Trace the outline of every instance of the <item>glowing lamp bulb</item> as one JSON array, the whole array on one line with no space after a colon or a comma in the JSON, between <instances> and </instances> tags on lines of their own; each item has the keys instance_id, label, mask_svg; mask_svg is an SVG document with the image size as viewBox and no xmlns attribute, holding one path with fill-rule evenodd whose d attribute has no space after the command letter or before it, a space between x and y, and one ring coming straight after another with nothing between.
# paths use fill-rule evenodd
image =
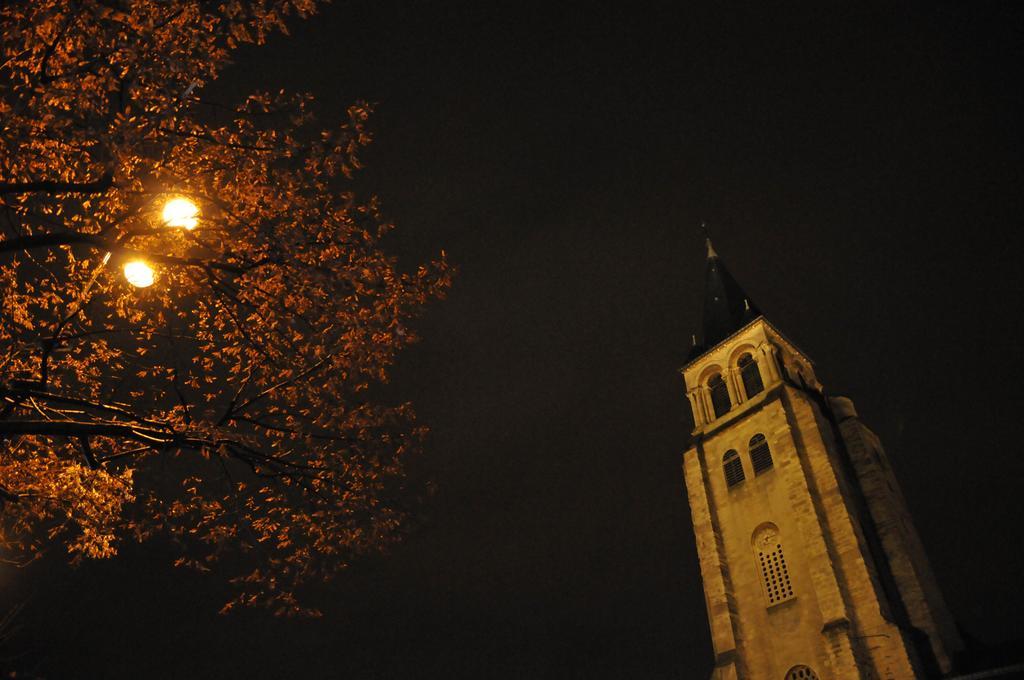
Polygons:
<instances>
[{"instance_id":1,"label":"glowing lamp bulb","mask_svg":"<svg viewBox=\"0 0 1024 680\"><path fill-rule=\"evenodd\" d=\"M199 210L195 203L187 198L181 197L177 197L172 199L166 203L163 209L162 216L164 222L168 227L184 228L188 230L192 230L197 226Z\"/></svg>"},{"instance_id":2,"label":"glowing lamp bulb","mask_svg":"<svg viewBox=\"0 0 1024 680\"><path fill-rule=\"evenodd\" d=\"M133 260L125 264L123 268L124 274L128 282L132 285L139 288L145 288L151 286L154 282L154 271L148 264L140 260Z\"/></svg>"}]
</instances>

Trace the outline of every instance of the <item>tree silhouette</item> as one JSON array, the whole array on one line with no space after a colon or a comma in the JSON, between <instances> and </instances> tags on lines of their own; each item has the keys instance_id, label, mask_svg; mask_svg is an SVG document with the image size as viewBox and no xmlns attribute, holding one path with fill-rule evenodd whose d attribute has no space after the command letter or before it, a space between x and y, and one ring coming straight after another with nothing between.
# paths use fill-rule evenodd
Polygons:
<instances>
[{"instance_id":1,"label":"tree silhouette","mask_svg":"<svg viewBox=\"0 0 1024 680\"><path fill-rule=\"evenodd\" d=\"M332 576L355 554L379 548L399 536L403 458L418 448L424 433L408 404L377 404L368 394L369 385L384 380L398 350L416 339L406 322L451 285L444 257L404 274L380 246L388 225L374 199L360 201L347 186L368 141L366 104L353 105L343 123L325 131L316 124L309 95L255 93L235 107L204 99L202 90L229 62L233 49L285 29L285 18L313 13L313 1L151 0L37 0L0 7L0 294L0 557L29 562L47 543L61 541L74 558L112 556L124 535L142 539L166 530L181 547L180 563L207 570L230 554L239 594L226 605L264 603L283 613L303 611L294 593L302 583Z\"/></svg>"}]
</instances>

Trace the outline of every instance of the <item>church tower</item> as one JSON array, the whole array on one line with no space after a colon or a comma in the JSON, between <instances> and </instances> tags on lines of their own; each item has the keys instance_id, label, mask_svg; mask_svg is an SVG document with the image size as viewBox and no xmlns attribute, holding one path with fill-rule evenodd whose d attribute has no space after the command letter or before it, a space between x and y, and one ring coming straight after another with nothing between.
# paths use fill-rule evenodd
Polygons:
<instances>
[{"instance_id":1,"label":"church tower","mask_svg":"<svg viewBox=\"0 0 1024 680\"><path fill-rule=\"evenodd\" d=\"M695 425L683 465L715 655L713 679L788 680L902 679L940 677L951 672L953 656L963 645L934 577L893 472L877 436L862 423L849 399L827 396L808 357L767 320L726 269L708 240L702 345L696 343L682 371Z\"/></svg>"}]
</instances>

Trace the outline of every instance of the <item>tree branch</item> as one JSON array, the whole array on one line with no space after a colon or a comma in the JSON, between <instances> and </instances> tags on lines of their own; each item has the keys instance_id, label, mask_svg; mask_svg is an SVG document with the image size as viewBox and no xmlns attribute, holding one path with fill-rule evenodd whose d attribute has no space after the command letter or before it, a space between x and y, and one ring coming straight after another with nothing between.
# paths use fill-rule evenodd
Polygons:
<instances>
[{"instance_id":1,"label":"tree branch","mask_svg":"<svg viewBox=\"0 0 1024 680\"><path fill-rule=\"evenodd\" d=\"M94 235L75 232L47 233L0 240L0 252L35 249L63 245L85 244L101 249L127 256L143 257L156 262L172 265L197 267L207 270L212 268L237 274L242 274L249 270L249 267L198 258L186 258L144 251L125 247L115 242Z\"/></svg>"},{"instance_id":2,"label":"tree branch","mask_svg":"<svg viewBox=\"0 0 1024 680\"><path fill-rule=\"evenodd\" d=\"M211 135L202 133L195 132L179 131L164 127L160 127L159 131L178 137L198 139L230 149L266 152L276 151L275 147L270 147L255 145L249 145L233 142L222 141L217 139Z\"/></svg>"},{"instance_id":3,"label":"tree branch","mask_svg":"<svg viewBox=\"0 0 1024 680\"><path fill-rule=\"evenodd\" d=\"M113 403L107 404L95 402L85 399L58 394L22 385L15 384L9 389L0 388L0 392L7 396L23 399L31 397L43 401L82 407L115 416L129 419L130 422L138 423L148 427L157 428L165 427L169 432L172 426L138 416L125 404Z\"/></svg>"},{"instance_id":4,"label":"tree branch","mask_svg":"<svg viewBox=\"0 0 1024 680\"><path fill-rule=\"evenodd\" d=\"M92 450L88 437L83 436L79 438L80 443L83 453L83 455L90 469L95 470L100 467Z\"/></svg>"},{"instance_id":5,"label":"tree branch","mask_svg":"<svg viewBox=\"0 0 1024 680\"><path fill-rule=\"evenodd\" d=\"M154 444L190 446L196 448L218 445L215 440L184 436L180 434L157 429L140 427L129 423L34 420L0 421L0 436L13 435L27 435L83 437L96 436L121 437L152 445Z\"/></svg>"},{"instance_id":6,"label":"tree branch","mask_svg":"<svg viewBox=\"0 0 1024 680\"><path fill-rule=\"evenodd\" d=\"M8 238L0 241L0 252L19 250L28 250L63 245L71 245L81 243L88 243L95 244L95 237L89 234L69 232L65 233L54 233L36 234L14 238Z\"/></svg>"},{"instance_id":7,"label":"tree branch","mask_svg":"<svg viewBox=\"0 0 1024 680\"><path fill-rule=\"evenodd\" d=\"M0 438L15 435L55 436L79 438L80 442L88 437L101 436L125 439L143 444L155 450L179 448L200 451L225 451L238 460L277 471L292 470L314 474L322 474L324 469L287 460L283 457L264 453L236 439L225 437L208 437L189 435L184 433L137 426L127 423L66 421L26 419L27 420L0 421Z\"/></svg>"},{"instance_id":8,"label":"tree branch","mask_svg":"<svg viewBox=\"0 0 1024 680\"><path fill-rule=\"evenodd\" d=\"M0 182L0 195L41 192L56 193L102 193L113 187L113 174L108 171L98 180L90 182L61 182L50 180L44 180L32 182Z\"/></svg>"}]
</instances>

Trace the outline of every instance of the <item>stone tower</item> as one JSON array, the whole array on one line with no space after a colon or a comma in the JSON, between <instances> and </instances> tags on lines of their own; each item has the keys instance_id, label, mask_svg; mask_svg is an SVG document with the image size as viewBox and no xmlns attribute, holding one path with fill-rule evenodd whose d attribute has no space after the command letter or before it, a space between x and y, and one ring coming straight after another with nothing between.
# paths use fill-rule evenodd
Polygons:
<instances>
[{"instance_id":1,"label":"stone tower","mask_svg":"<svg viewBox=\"0 0 1024 680\"><path fill-rule=\"evenodd\" d=\"M906 678L938 677L951 671L952 657L963 645L938 588L893 472L877 437L859 419L850 400L826 395L809 358L767 321L725 268L709 241L703 321L703 345L695 345L682 371L695 424L690 447L684 455L684 471L716 661L712 677L774 680Z\"/></svg>"}]
</instances>

